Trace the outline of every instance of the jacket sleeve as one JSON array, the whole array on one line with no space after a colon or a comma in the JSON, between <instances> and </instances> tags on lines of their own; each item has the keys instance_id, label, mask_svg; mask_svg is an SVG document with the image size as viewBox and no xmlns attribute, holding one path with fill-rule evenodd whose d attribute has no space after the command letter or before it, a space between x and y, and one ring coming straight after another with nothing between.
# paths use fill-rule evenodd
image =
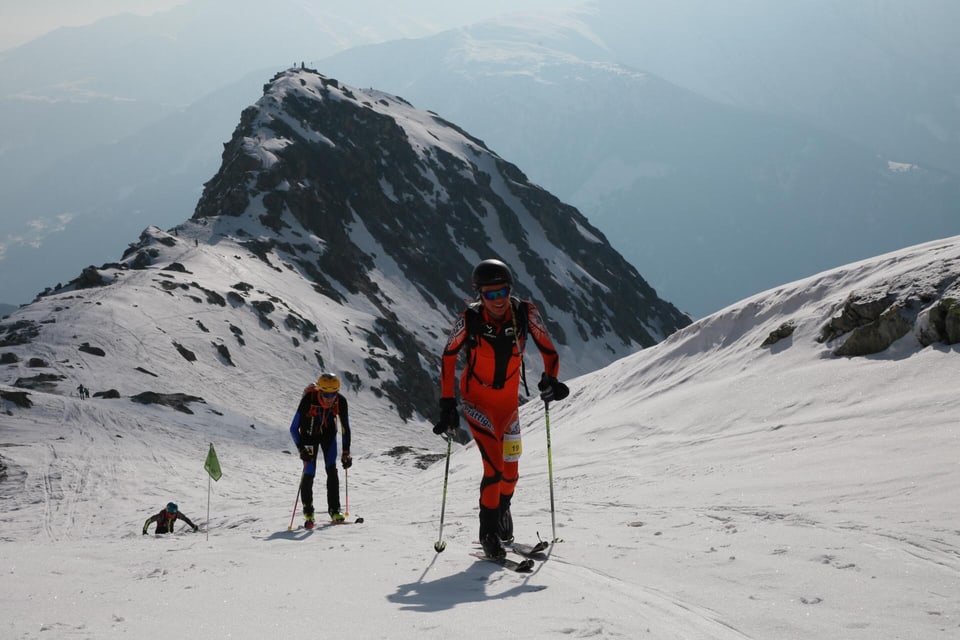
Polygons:
<instances>
[{"instance_id":1,"label":"jacket sleeve","mask_svg":"<svg viewBox=\"0 0 960 640\"><path fill-rule=\"evenodd\" d=\"M142 531L145 533L148 531L148 526L149 528L150 523L158 521L157 520L158 515L155 515L148 517L144 523Z\"/></svg>"},{"instance_id":2,"label":"jacket sleeve","mask_svg":"<svg viewBox=\"0 0 960 640\"><path fill-rule=\"evenodd\" d=\"M543 359L545 373L555 378L559 375L559 356L553 343L548 333L541 315L534 303L528 301L527 306L527 322L530 335L540 352Z\"/></svg>"},{"instance_id":3,"label":"jacket sleeve","mask_svg":"<svg viewBox=\"0 0 960 640\"><path fill-rule=\"evenodd\" d=\"M299 450L300 444L300 438L299 427L301 416L305 411L306 392L300 402L294 415L289 429L293 443Z\"/></svg>"},{"instance_id":4,"label":"jacket sleeve","mask_svg":"<svg viewBox=\"0 0 960 640\"><path fill-rule=\"evenodd\" d=\"M457 359L461 350L467 339L466 318L466 311L462 311L459 315L452 328L442 355L441 368L441 397L452 398L456 396L456 373Z\"/></svg>"},{"instance_id":5,"label":"jacket sleeve","mask_svg":"<svg viewBox=\"0 0 960 640\"><path fill-rule=\"evenodd\" d=\"M342 453L349 453L351 444L351 432L349 420L349 416L348 403L346 399L343 395L338 395L338 414L341 430Z\"/></svg>"},{"instance_id":6,"label":"jacket sleeve","mask_svg":"<svg viewBox=\"0 0 960 640\"><path fill-rule=\"evenodd\" d=\"M196 526L186 515L181 512L178 512L178 519L182 520L192 528L196 527Z\"/></svg>"},{"instance_id":7,"label":"jacket sleeve","mask_svg":"<svg viewBox=\"0 0 960 640\"><path fill-rule=\"evenodd\" d=\"M300 445L299 430L300 415L299 410L294 414L294 416L289 429L294 445L299 449Z\"/></svg>"}]
</instances>

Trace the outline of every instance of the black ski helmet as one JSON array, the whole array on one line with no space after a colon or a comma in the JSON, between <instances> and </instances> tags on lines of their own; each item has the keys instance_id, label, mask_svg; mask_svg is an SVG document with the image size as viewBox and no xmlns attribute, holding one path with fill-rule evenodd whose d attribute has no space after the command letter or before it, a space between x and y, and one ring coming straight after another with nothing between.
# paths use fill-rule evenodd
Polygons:
<instances>
[{"instance_id":1,"label":"black ski helmet","mask_svg":"<svg viewBox=\"0 0 960 640\"><path fill-rule=\"evenodd\" d=\"M513 280L511 272L508 266L502 261L495 259L486 259L477 264L473 271L472 278L472 283L475 290L479 290L483 286L495 285L500 284L513 285Z\"/></svg>"}]
</instances>

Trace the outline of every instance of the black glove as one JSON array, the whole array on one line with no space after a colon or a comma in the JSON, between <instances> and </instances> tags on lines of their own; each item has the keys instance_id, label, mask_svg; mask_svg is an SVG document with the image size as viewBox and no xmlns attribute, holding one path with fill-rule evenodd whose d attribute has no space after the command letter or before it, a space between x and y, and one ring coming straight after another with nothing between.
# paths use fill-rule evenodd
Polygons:
<instances>
[{"instance_id":1,"label":"black glove","mask_svg":"<svg viewBox=\"0 0 960 640\"><path fill-rule=\"evenodd\" d=\"M559 382L555 377L551 376L544 372L538 385L540 392L540 399L546 402L564 400L569 394L569 387L563 383Z\"/></svg>"},{"instance_id":2,"label":"black glove","mask_svg":"<svg viewBox=\"0 0 960 640\"><path fill-rule=\"evenodd\" d=\"M341 459L341 464L344 469L349 469L352 465L352 457L347 453L343 453Z\"/></svg>"},{"instance_id":3,"label":"black glove","mask_svg":"<svg viewBox=\"0 0 960 640\"><path fill-rule=\"evenodd\" d=\"M300 459L304 461L309 461L313 459L314 455L314 447L309 445L299 446Z\"/></svg>"},{"instance_id":4,"label":"black glove","mask_svg":"<svg viewBox=\"0 0 960 640\"><path fill-rule=\"evenodd\" d=\"M439 403L440 411L440 419L433 428L433 432L439 436L449 431L457 428L459 424L459 415L455 398L441 398Z\"/></svg>"},{"instance_id":5,"label":"black glove","mask_svg":"<svg viewBox=\"0 0 960 640\"><path fill-rule=\"evenodd\" d=\"M142 535L148 535L148 534L147 530L143 530L142 533Z\"/></svg>"},{"instance_id":6,"label":"black glove","mask_svg":"<svg viewBox=\"0 0 960 640\"><path fill-rule=\"evenodd\" d=\"M193 527L193 531L196 532L199 530L199 526L194 524Z\"/></svg>"}]
</instances>

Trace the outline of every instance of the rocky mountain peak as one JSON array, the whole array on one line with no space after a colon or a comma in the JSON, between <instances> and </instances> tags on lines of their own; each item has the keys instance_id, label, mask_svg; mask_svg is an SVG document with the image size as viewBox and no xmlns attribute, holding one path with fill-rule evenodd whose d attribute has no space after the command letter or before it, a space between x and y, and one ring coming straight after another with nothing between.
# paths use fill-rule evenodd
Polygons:
<instances>
[{"instance_id":1,"label":"rocky mountain peak","mask_svg":"<svg viewBox=\"0 0 960 640\"><path fill-rule=\"evenodd\" d=\"M7 337L12 345L63 339L70 355L48 361L67 363L81 345L87 375L122 398L155 391L170 394L190 392L190 376L229 380L209 402L235 402L235 388L262 388L265 371L276 388L316 378L317 368L339 371L352 393L368 393L405 419L432 415L436 407L439 354L454 317L473 294L468 280L475 263L496 256L512 266L518 295L539 304L561 356L561 375L567 378L591 371L659 341L691 320L661 298L578 211L527 180L523 173L460 128L393 95L350 87L303 67L278 73L264 88L263 97L243 112L231 140L225 145L221 168L206 185L192 219L166 232L152 226L124 252L120 262L89 268L67 286L47 291L27 314L32 319ZM155 309L152 328L138 328L138 340L160 340L156 349L169 354L149 366L150 388L117 374L133 364L119 361L131 315L140 324L146 308ZM80 330L67 336L42 327L59 320L97 330L93 339ZM238 399L262 412L283 401L264 392ZM532 348L526 356L533 375L539 375L539 358Z\"/></svg>"}]
</instances>

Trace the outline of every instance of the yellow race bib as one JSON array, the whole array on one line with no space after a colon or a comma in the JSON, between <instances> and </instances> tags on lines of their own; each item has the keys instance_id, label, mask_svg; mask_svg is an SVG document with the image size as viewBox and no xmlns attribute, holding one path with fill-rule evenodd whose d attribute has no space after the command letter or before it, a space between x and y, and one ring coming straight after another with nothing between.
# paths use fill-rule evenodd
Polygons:
<instances>
[{"instance_id":1,"label":"yellow race bib","mask_svg":"<svg viewBox=\"0 0 960 640\"><path fill-rule=\"evenodd\" d=\"M503 458L505 462L513 462L518 460L522 453L522 441L519 433L513 434L508 433L504 435L503 444Z\"/></svg>"}]
</instances>

